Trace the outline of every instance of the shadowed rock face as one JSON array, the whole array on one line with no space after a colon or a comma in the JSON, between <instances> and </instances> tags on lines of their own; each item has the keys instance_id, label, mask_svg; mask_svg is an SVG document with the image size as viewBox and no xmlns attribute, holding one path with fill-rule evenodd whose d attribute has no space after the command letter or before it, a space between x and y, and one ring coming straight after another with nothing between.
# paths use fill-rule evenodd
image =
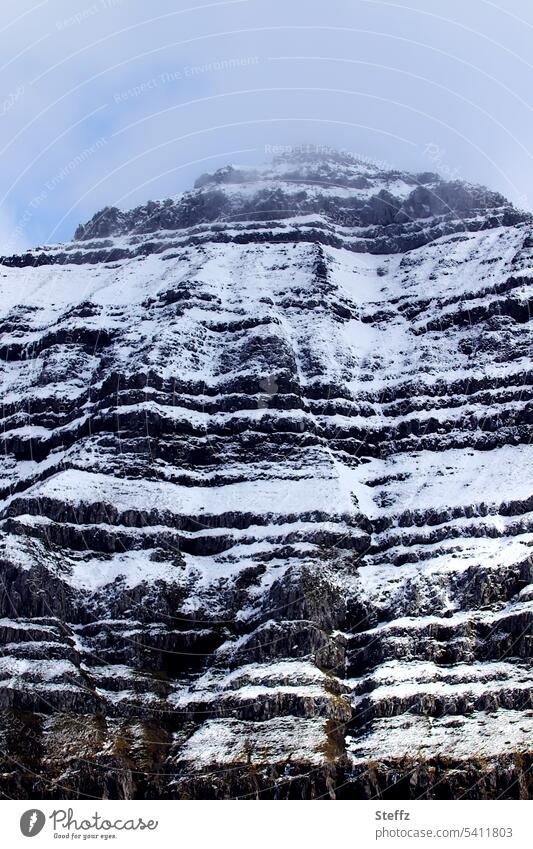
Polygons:
<instances>
[{"instance_id":1,"label":"shadowed rock face","mask_svg":"<svg viewBox=\"0 0 533 849\"><path fill-rule=\"evenodd\" d=\"M77 230L75 242L0 260L0 361L3 391L0 553L0 792L9 797L96 798L529 798L533 701L530 684L533 637L530 315L533 245L532 223L494 192L425 175L384 172L342 154L285 156L261 171L231 167L201 177L191 193L126 212L107 208Z\"/></svg>"}]
</instances>

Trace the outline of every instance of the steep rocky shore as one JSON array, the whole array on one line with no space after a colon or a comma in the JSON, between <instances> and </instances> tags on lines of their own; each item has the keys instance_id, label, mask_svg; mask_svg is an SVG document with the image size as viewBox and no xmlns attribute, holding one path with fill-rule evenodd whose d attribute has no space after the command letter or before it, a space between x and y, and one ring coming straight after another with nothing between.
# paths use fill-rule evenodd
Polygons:
<instances>
[{"instance_id":1,"label":"steep rocky shore","mask_svg":"<svg viewBox=\"0 0 533 849\"><path fill-rule=\"evenodd\" d=\"M192 192L125 212L108 207L76 231L73 242L0 259L3 451L0 473L0 794L17 798L529 798L532 794L533 506L531 426L530 317L533 271L533 222L494 192L427 174L387 172L343 154L283 156L262 170L230 167L200 178Z\"/></svg>"}]
</instances>

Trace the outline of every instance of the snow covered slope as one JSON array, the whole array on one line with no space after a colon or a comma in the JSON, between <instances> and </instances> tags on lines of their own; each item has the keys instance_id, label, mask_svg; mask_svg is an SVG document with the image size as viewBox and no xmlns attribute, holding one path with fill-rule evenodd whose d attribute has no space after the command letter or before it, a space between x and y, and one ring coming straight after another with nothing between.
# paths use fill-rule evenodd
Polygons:
<instances>
[{"instance_id":1,"label":"snow covered slope","mask_svg":"<svg viewBox=\"0 0 533 849\"><path fill-rule=\"evenodd\" d=\"M79 229L74 242L0 260L0 363L2 375L0 662L0 792L11 797L338 797L513 797L530 795L533 617L530 329L533 235L531 221L494 192L425 175L385 172L341 154L284 156L263 170L229 167L201 178L192 192L124 213L108 207Z\"/></svg>"}]
</instances>

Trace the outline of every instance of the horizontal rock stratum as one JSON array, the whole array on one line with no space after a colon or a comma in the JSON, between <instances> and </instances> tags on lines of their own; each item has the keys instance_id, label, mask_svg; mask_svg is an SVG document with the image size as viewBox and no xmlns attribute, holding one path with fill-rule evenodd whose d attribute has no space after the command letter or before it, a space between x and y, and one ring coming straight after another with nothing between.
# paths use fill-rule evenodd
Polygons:
<instances>
[{"instance_id":1,"label":"horizontal rock stratum","mask_svg":"<svg viewBox=\"0 0 533 849\"><path fill-rule=\"evenodd\" d=\"M531 426L530 317L533 271L533 221L495 192L436 176L383 170L345 154L300 152L283 156L261 170L231 166L200 178L192 192L125 212L109 206L76 231L75 241L0 259L2 405L0 659L0 794L17 798L527 798L532 795L533 505Z\"/></svg>"}]
</instances>

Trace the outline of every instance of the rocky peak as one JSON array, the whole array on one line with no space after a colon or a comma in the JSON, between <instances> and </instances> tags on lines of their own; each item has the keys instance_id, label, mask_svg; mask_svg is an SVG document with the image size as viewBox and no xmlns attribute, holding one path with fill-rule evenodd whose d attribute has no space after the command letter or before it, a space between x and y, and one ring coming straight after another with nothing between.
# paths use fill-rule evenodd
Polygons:
<instances>
[{"instance_id":1,"label":"rocky peak","mask_svg":"<svg viewBox=\"0 0 533 849\"><path fill-rule=\"evenodd\" d=\"M175 198L148 203L126 212L108 206L75 231L75 239L82 241L103 237L151 233L161 230L178 230L205 223L251 222L272 219L297 219L315 214L349 228L388 227L391 232L385 232L387 251L395 238L420 230L420 221L434 220L434 225L446 229L457 225L457 220L478 218L476 227L525 219L501 194L459 181L445 181L432 172L413 174L391 169L387 170L343 152L305 146L277 156L271 164L256 168L231 165L203 175L196 181L194 189ZM394 225L409 225L402 231L394 230Z\"/></svg>"}]
</instances>

